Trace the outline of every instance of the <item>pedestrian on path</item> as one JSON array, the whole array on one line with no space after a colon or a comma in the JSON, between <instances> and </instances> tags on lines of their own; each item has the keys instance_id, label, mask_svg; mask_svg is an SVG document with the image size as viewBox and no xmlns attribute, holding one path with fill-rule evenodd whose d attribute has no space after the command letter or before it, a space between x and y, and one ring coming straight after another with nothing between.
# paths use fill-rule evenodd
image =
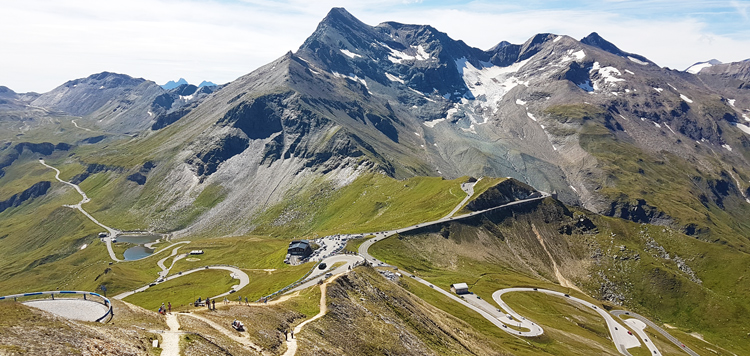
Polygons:
<instances>
[{"instance_id":1,"label":"pedestrian on path","mask_svg":"<svg viewBox=\"0 0 750 356\"><path fill-rule=\"evenodd\" d=\"M216 299L212 300L212 307L214 311L215 309L215 300Z\"/></svg>"},{"instance_id":2,"label":"pedestrian on path","mask_svg":"<svg viewBox=\"0 0 750 356\"><path fill-rule=\"evenodd\" d=\"M246 295L245 300L245 304L248 305L249 303L248 304L248 299Z\"/></svg>"},{"instance_id":3,"label":"pedestrian on path","mask_svg":"<svg viewBox=\"0 0 750 356\"><path fill-rule=\"evenodd\" d=\"M288 341L288 330L285 329L284 332L285 337L285 341Z\"/></svg>"},{"instance_id":4,"label":"pedestrian on path","mask_svg":"<svg viewBox=\"0 0 750 356\"><path fill-rule=\"evenodd\" d=\"M293 340L294 338L294 331L292 330L290 331L291 337Z\"/></svg>"},{"instance_id":5,"label":"pedestrian on path","mask_svg":"<svg viewBox=\"0 0 750 356\"><path fill-rule=\"evenodd\" d=\"M206 303L208 310L211 310L211 305L210 298L207 298L206 301Z\"/></svg>"},{"instance_id":6,"label":"pedestrian on path","mask_svg":"<svg viewBox=\"0 0 750 356\"><path fill-rule=\"evenodd\" d=\"M171 302L168 302L168 310L169 314L171 314L171 310L172 306L171 307Z\"/></svg>"}]
</instances>

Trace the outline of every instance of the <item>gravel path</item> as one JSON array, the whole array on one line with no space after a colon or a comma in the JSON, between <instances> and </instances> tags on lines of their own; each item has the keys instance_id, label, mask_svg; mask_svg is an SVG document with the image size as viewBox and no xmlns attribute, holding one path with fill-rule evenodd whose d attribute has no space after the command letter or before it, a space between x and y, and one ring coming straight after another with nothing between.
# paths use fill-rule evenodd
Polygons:
<instances>
[{"instance_id":1,"label":"gravel path","mask_svg":"<svg viewBox=\"0 0 750 356\"><path fill-rule=\"evenodd\" d=\"M166 322L170 330L166 331L162 334L162 346L161 344L162 351L161 356L180 356L180 349L179 344L181 332L179 331L180 325L176 315L172 314L166 314Z\"/></svg>"},{"instance_id":2,"label":"gravel path","mask_svg":"<svg viewBox=\"0 0 750 356\"><path fill-rule=\"evenodd\" d=\"M100 318L108 312L109 308L97 301L91 300L75 299L58 298L54 299L40 299L23 302L23 304L39 309L70 319L86 321L95 321Z\"/></svg>"}]
</instances>

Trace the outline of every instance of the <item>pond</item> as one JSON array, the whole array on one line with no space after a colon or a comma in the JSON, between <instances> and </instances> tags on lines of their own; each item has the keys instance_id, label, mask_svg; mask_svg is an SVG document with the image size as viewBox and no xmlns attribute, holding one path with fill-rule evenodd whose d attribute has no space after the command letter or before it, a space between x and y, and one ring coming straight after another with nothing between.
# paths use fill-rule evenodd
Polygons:
<instances>
[{"instance_id":1,"label":"pond","mask_svg":"<svg viewBox=\"0 0 750 356\"><path fill-rule=\"evenodd\" d=\"M118 242L126 242L138 245L128 249L124 252L123 256L126 261L138 260L150 256L155 250L144 246L144 245L155 241L162 237L159 235L150 234L146 235L120 235L116 238Z\"/></svg>"}]
</instances>

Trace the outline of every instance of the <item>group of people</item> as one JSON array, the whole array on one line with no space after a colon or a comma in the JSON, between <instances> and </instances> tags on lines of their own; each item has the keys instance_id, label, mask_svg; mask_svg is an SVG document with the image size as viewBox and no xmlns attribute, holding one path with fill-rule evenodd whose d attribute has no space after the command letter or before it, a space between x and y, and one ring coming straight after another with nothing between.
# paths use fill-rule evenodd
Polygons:
<instances>
[{"instance_id":1,"label":"group of people","mask_svg":"<svg viewBox=\"0 0 750 356\"><path fill-rule=\"evenodd\" d=\"M172 306L171 307L171 302L168 302L166 307L164 303L162 303L158 310L158 313L162 315L164 315L168 313L171 314L171 310Z\"/></svg>"},{"instance_id":2,"label":"group of people","mask_svg":"<svg viewBox=\"0 0 750 356\"><path fill-rule=\"evenodd\" d=\"M289 330L284 330L285 340L286 341L290 340L289 339L289 338L294 339L294 333L293 329Z\"/></svg>"}]
</instances>

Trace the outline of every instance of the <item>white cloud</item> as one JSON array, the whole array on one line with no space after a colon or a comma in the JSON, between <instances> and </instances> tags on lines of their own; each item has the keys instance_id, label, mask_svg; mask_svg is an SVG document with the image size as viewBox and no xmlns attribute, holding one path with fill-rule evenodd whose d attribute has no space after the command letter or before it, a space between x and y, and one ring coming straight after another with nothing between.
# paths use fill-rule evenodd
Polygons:
<instances>
[{"instance_id":1,"label":"white cloud","mask_svg":"<svg viewBox=\"0 0 750 356\"><path fill-rule=\"evenodd\" d=\"M386 21L428 24L475 47L486 49L503 40L521 44L536 33L549 32L581 38L594 30L624 50L644 55L658 64L681 70L696 62L714 58L727 62L750 58L750 33L738 39L709 32L706 23L689 16L675 16L664 18L628 16L621 12L605 11L598 7L592 10L526 10L519 6L487 1L474 1L460 6L433 5L407 0L289 0L281 1L259 0L226 0L220 1L164 0L101 1L91 0L26 0L4 2L0 7L0 42L3 54L0 58L0 83L18 91L47 91L67 80L106 70L147 78L160 83L183 77L195 83L205 80L223 83L243 75L291 50L296 50L313 31L332 6L343 6L366 23L373 25ZM736 1L732 4L737 12L747 17L747 5ZM631 1L617 1L612 6L635 6Z\"/></svg>"}]
</instances>

